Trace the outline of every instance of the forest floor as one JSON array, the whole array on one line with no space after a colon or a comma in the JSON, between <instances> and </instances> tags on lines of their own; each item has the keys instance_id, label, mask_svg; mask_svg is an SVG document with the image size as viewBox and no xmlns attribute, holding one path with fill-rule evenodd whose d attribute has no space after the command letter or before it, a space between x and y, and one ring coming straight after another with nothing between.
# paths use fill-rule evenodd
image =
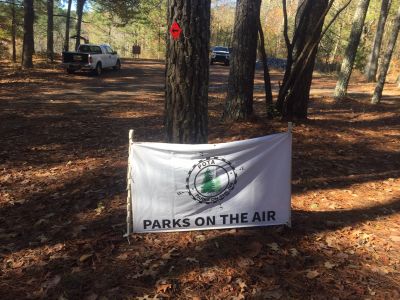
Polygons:
<instances>
[{"instance_id":1,"label":"forest floor","mask_svg":"<svg viewBox=\"0 0 400 300\"><path fill-rule=\"evenodd\" d=\"M316 73L312 89L309 120L295 125L293 132L292 228L279 226L260 228L132 235L129 243L122 236L125 230L128 129L135 128L135 141L163 141L163 97L164 67L160 62L126 60L120 72L107 71L99 78L83 74L67 75L55 66L40 65L32 71L21 71L2 63L0 73L0 299L7 299L167 299L400 299L400 90L393 84L386 84L382 104L375 106L369 104L373 84L367 84L358 76L354 76L347 100L337 103L332 98L334 77ZM258 117L252 121L231 126L218 122L223 106L223 94L229 68L217 65L211 67L210 96L210 143L245 139L288 130L286 123L265 120L261 70L257 72L255 109ZM273 84L275 93L282 73L272 71Z\"/></svg>"}]
</instances>

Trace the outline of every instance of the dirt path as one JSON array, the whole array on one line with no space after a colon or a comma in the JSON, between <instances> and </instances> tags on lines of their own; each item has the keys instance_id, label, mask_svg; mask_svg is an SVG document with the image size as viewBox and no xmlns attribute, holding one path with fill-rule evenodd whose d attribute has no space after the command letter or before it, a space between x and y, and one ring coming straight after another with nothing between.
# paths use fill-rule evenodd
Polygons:
<instances>
[{"instance_id":1,"label":"dirt path","mask_svg":"<svg viewBox=\"0 0 400 300\"><path fill-rule=\"evenodd\" d=\"M313 86L309 121L295 126L293 152L293 229L279 227L162 234L133 235L130 246L122 236L125 226L125 185L128 129L134 128L136 141L163 141L163 64L152 61L126 61L121 72L107 71L99 78L82 74L66 75L58 69L39 68L28 73L1 67L0 76L0 299L44 298L52 299L132 299L145 296L190 299L227 299L231 297L261 299L400 299L400 91L392 84L388 84L382 104L374 107L369 104L371 85L356 77L350 89L349 99L339 104L332 100L333 78L316 74ZM255 108L258 116L257 120L228 126L219 123L228 68L214 65L211 69L210 96L210 143L243 139L286 130L286 123L265 121L261 74L257 72ZM273 73L275 92L281 75L277 71Z\"/></svg>"}]
</instances>

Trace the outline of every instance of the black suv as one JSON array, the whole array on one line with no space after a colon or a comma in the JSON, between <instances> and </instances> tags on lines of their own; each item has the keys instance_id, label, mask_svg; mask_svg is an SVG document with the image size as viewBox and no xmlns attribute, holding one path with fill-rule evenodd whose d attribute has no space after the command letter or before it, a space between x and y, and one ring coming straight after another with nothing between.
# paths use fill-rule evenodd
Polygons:
<instances>
[{"instance_id":1,"label":"black suv","mask_svg":"<svg viewBox=\"0 0 400 300\"><path fill-rule=\"evenodd\" d=\"M210 61L211 66L214 62L221 62L225 64L225 65L229 65L230 54L231 52L231 48L219 46L217 46L212 49L212 51Z\"/></svg>"}]
</instances>

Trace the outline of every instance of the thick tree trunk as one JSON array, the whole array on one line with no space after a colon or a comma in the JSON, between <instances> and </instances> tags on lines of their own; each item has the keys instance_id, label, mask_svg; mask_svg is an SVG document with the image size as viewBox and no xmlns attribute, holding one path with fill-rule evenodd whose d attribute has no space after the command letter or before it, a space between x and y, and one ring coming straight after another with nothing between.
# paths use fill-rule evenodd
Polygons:
<instances>
[{"instance_id":1,"label":"thick tree trunk","mask_svg":"<svg viewBox=\"0 0 400 300\"><path fill-rule=\"evenodd\" d=\"M211 7L210 0L170 0L168 8L168 27L170 28L174 20L178 23L182 30L180 38L175 41L170 35L167 40L166 73L165 114L165 126L167 141L175 143L206 143L208 139L208 101L209 67L210 25L210 11Z\"/></svg>"},{"instance_id":2,"label":"thick tree trunk","mask_svg":"<svg viewBox=\"0 0 400 300\"><path fill-rule=\"evenodd\" d=\"M258 28L257 21L259 18L261 0L238 0L236 9L234 31L232 44L233 48L233 52L230 59L230 72L228 82L228 90L223 117L225 121L247 120L253 113L253 96L254 78L257 44L257 38Z\"/></svg>"},{"instance_id":3,"label":"thick tree trunk","mask_svg":"<svg viewBox=\"0 0 400 300\"><path fill-rule=\"evenodd\" d=\"M77 50L80 44L81 36L81 26L82 22L83 8L86 0L77 0L77 6L76 10L77 14L76 33L76 41L75 50Z\"/></svg>"},{"instance_id":4,"label":"thick tree trunk","mask_svg":"<svg viewBox=\"0 0 400 300\"><path fill-rule=\"evenodd\" d=\"M33 64L32 57L34 53L34 32L33 28L34 20L34 11L33 0L24 0L24 34L23 45L22 66L25 68L32 68Z\"/></svg>"},{"instance_id":5,"label":"thick tree trunk","mask_svg":"<svg viewBox=\"0 0 400 300\"><path fill-rule=\"evenodd\" d=\"M286 112L283 118L290 119L306 120L308 115L308 107L313 73L317 51L317 47L315 47L314 51L313 49L309 60L305 63L304 68L300 74L298 78L303 78L300 80L296 80L292 90L288 95L286 101L287 101Z\"/></svg>"},{"instance_id":6,"label":"thick tree trunk","mask_svg":"<svg viewBox=\"0 0 400 300\"><path fill-rule=\"evenodd\" d=\"M272 119L273 117L273 99L271 83L268 65L266 50L265 51L264 35L262 27L260 17L258 20L258 27L260 43L259 44L259 50L261 55L263 66L265 96L266 104L266 110L268 119Z\"/></svg>"},{"instance_id":7,"label":"thick tree trunk","mask_svg":"<svg viewBox=\"0 0 400 300\"><path fill-rule=\"evenodd\" d=\"M54 50L53 33L54 29L53 22L53 18L54 0L47 0L47 59L51 62L53 62L54 58Z\"/></svg>"},{"instance_id":8,"label":"thick tree trunk","mask_svg":"<svg viewBox=\"0 0 400 300\"><path fill-rule=\"evenodd\" d=\"M373 96L371 102L375 104L379 103L381 99L384 86L392 55L395 48L396 43L399 32L400 26L400 6L399 6L395 20L393 26L388 44L383 59L382 65L380 68L380 72L377 84L375 88Z\"/></svg>"},{"instance_id":9,"label":"thick tree trunk","mask_svg":"<svg viewBox=\"0 0 400 300\"><path fill-rule=\"evenodd\" d=\"M68 4L66 20L65 41L64 39L64 51L69 51L69 38L70 22L70 18L71 10L72 0L68 0Z\"/></svg>"},{"instance_id":10,"label":"thick tree trunk","mask_svg":"<svg viewBox=\"0 0 400 300\"><path fill-rule=\"evenodd\" d=\"M12 3L11 9L12 17L12 24L11 28L12 42L12 60L15 64L16 60L16 24L17 26L16 17L16 5L15 0L13 0Z\"/></svg>"},{"instance_id":11,"label":"thick tree trunk","mask_svg":"<svg viewBox=\"0 0 400 300\"><path fill-rule=\"evenodd\" d=\"M386 22L389 11L390 10L391 0L382 0L380 15L373 44L371 52L369 56L367 65L365 71L365 75L368 82L376 81L376 76L380 51Z\"/></svg>"},{"instance_id":12,"label":"thick tree trunk","mask_svg":"<svg viewBox=\"0 0 400 300\"><path fill-rule=\"evenodd\" d=\"M316 1L310 0L306 0L299 8L298 17L292 45L287 42L289 51L292 49L292 54L288 54L288 59L291 63L286 70L283 83L280 89L277 104L277 109L281 112L283 119L292 120L293 118L302 119L307 119L308 104L313 71L324 21L328 8L328 0L320 0Z\"/></svg>"},{"instance_id":13,"label":"thick tree trunk","mask_svg":"<svg viewBox=\"0 0 400 300\"><path fill-rule=\"evenodd\" d=\"M304 61L304 65L301 73L296 78L297 83L295 82L286 100L287 104L287 113L286 118L306 119L307 117L308 106L313 72L318 49L319 40L322 32L323 22L319 22L321 17L328 7L328 0L314 1L311 12L310 13L305 10L302 11L301 19L303 20L297 28L298 32L294 47L294 58L297 64L300 62L300 55L308 43L318 43L311 51L311 53L307 61ZM309 33L315 31L314 37L310 36ZM299 82L298 78L301 78L301 85Z\"/></svg>"},{"instance_id":14,"label":"thick tree trunk","mask_svg":"<svg viewBox=\"0 0 400 300\"><path fill-rule=\"evenodd\" d=\"M359 3L355 12L353 19L352 27L348 41L349 40L345 53L338 78L338 79L334 93L334 97L337 99L341 99L345 97L347 93L347 90L355 59L360 40L365 19L370 1L371 0L359 0Z\"/></svg>"}]
</instances>

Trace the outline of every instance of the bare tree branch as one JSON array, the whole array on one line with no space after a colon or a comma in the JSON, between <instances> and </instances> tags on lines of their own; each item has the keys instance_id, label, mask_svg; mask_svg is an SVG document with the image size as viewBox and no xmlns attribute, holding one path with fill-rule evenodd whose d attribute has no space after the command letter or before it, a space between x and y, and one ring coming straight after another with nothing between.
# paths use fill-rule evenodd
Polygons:
<instances>
[{"instance_id":1,"label":"bare tree branch","mask_svg":"<svg viewBox=\"0 0 400 300\"><path fill-rule=\"evenodd\" d=\"M353 0L349 0L346 4L341 7L335 14L334 16L323 31L320 38L321 40L324 35L325 35L327 31L330 27L335 21L341 13L341 12L347 8L352 1Z\"/></svg>"},{"instance_id":2,"label":"bare tree branch","mask_svg":"<svg viewBox=\"0 0 400 300\"><path fill-rule=\"evenodd\" d=\"M287 49L288 53L288 57L292 55L292 45L289 39L288 32L288 22L287 9L286 0L282 0L283 11L284 21L284 26L283 33Z\"/></svg>"}]
</instances>

